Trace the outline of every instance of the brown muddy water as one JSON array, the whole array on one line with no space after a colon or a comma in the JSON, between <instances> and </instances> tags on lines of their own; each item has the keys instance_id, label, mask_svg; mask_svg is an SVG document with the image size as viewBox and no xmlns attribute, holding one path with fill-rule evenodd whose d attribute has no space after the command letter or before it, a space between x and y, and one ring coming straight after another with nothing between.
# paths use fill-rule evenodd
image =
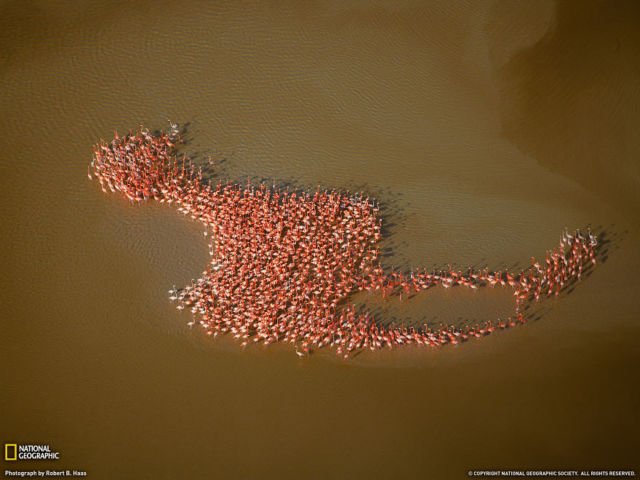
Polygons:
<instances>
[{"instance_id":1,"label":"brown muddy water","mask_svg":"<svg viewBox=\"0 0 640 480\"><path fill-rule=\"evenodd\" d=\"M637 2L482 1L478 2L72 2L0 1L0 168L2 235L0 346L0 442L48 444L63 455L59 462L3 462L3 469L79 469L93 478L347 479L360 478L465 478L469 469L638 469L640 289L640 9ZM604 232L603 262L570 294L541 304L539 321L457 347L366 353L346 362L324 353L300 359L287 347L241 349L230 340L210 341L186 326L190 316L173 309L166 290L198 276L209 258L201 229L169 208L151 204L134 208L116 195L106 195L85 176L93 142L142 123L153 128L164 127L168 119L189 124L187 151L198 158L214 157L223 178L241 180L249 176L311 188L363 189L386 205L388 266L477 265L521 267L555 245L562 229L592 226ZM377 306L400 319L438 321L493 317L511 309L510 299L498 291L433 290L402 304Z\"/></svg>"}]
</instances>

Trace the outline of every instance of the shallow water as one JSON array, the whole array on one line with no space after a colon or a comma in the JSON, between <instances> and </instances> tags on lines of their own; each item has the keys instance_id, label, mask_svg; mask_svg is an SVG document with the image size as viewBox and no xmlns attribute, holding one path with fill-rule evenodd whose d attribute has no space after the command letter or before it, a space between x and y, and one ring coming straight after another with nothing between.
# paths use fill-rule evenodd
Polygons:
<instances>
[{"instance_id":1,"label":"shallow water","mask_svg":"<svg viewBox=\"0 0 640 480\"><path fill-rule=\"evenodd\" d=\"M0 106L2 254L0 344L0 422L3 442L48 443L63 454L59 463L17 463L15 468L77 468L96 478L461 478L471 469L515 468L638 469L638 337L640 145L636 131L640 123L639 7L633 2L351 2L297 4L176 2L7 2L0 3ZM172 308L165 291L198 276L209 258L200 227L163 205L133 207L116 195L105 195L85 176L93 142L140 124L164 128L167 119L189 124L186 150L198 158L215 158L222 178L258 178L301 186L364 190L385 204L390 266L473 265L521 268L556 244L561 230L593 225L606 232L606 260L569 295L542 303L540 321L454 348L366 352L345 363L327 352L299 360L287 346L242 350L228 339L212 342L186 327L189 316ZM424 318L435 321L482 317L509 310L509 300L495 291L451 291L429 291L405 303L388 307L399 318Z\"/></svg>"}]
</instances>

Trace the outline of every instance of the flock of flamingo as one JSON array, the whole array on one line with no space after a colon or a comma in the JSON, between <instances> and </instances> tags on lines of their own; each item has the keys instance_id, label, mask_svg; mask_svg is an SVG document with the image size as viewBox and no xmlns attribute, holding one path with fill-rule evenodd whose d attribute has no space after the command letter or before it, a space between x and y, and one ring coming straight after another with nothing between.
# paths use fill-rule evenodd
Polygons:
<instances>
[{"instance_id":1,"label":"flock of flamingo","mask_svg":"<svg viewBox=\"0 0 640 480\"><path fill-rule=\"evenodd\" d=\"M588 266L596 263L597 237L590 232L563 233L559 245L540 262L532 258L531 266L516 274L504 271L446 269L442 271L385 272L380 263L381 220L378 205L362 195L349 195L335 191L298 192L267 187L263 184L210 183L186 156L177 157L176 146L181 140L177 125L172 124L168 132L152 133L144 128L96 145L88 173L90 179L97 178L103 191L119 192L135 203L153 200L177 205L179 211L202 223L209 238L211 261L203 275L184 288L169 290L170 299L177 302L177 309L189 308L194 315L190 325L200 324L208 335L231 334L245 346L250 343L291 342L299 356L304 356L316 349L330 347L346 358L357 351L404 345L438 346L457 343L527 322L523 310L526 303L555 295L579 279ZM461 286L473 289L485 286L507 287L513 290L516 310L510 318L464 326L419 327L387 326L378 324L369 313L359 311L346 299L358 291L376 292L385 296L409 296L436 286L447 288Z\"/></svg>"}]
</instances>

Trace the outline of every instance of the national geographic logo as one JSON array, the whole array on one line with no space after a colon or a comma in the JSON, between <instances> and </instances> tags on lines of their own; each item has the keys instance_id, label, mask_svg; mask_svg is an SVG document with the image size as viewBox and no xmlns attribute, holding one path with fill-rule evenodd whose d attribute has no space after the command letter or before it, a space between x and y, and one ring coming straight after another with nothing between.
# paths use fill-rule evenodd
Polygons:
<instances>
[{"instance_id":1,"label":"national geographic logo","mask_svg":"<svg viewBox=\"0 0 640 480\"><path fill-rule=\"evenodd\" d=\"M37 444L28 444L6 443L4 446L4 457L5 461L32 460L60 460L60 453L51 449L50 445Z\"/></svg>"},{"instance_id":2,"label":"national geographic logo","mask_svg":"<svg viewBox=\"0 0 640 480\"><path fill-rule=\"evenodd\" d=\"M5 461L16 461L17 459L17 444L5 444L5 451L4 449L5 454L4 455Z\"/></svg>"}]
</instances>

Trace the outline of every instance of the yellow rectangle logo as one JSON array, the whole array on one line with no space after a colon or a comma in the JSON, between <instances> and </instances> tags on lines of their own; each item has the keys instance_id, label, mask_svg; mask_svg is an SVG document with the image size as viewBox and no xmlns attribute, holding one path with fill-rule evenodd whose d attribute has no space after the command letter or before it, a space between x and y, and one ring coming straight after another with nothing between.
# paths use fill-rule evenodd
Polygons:
<instances>
[{"instance_id":1,"label":"yellow rectangle logo","mask_svg":"<svg viewBox=\"0 0 640 480\"><path fill-rule=\"evenodd\" d=\"M13 461L17 460L17 444L5 444L5 461Z\"/></svg>"}]
</instances>

